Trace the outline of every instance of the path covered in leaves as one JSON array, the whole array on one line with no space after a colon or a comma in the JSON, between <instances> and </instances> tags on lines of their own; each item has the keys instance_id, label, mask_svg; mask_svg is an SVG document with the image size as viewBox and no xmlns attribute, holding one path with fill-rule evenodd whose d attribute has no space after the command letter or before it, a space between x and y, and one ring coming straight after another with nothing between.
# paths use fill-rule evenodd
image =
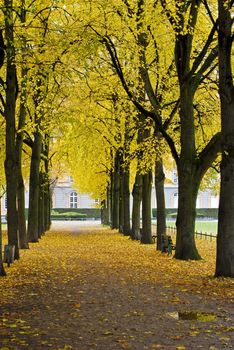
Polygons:
<instances>
[{"instance_id":1,"label":"path covered in leaves","mask_svg":"<svg viewBox=\"0 0 234 350\"><path fill-rule=\"evenodd\" d=\"M189 262L179 261L155 251L154 245L146 246L100 226L91 226L72 223L72 227L56 227L42 238L39 244L31 244L30 249L21 253L21 259L13 264L7 271L7 278L0 278L0 346L0 350L43 349L107 350L130 349L134 350L155 349L211 349L209 350L234 348L234 281L230 279L219 280L212 278L214 267L215 242L199 242L199 249L205 260L198 262ZM207 321L184 320L178 319L178 312L187 312L189 311L212 313L216 316Z\"/></svg>"}]
</instances>

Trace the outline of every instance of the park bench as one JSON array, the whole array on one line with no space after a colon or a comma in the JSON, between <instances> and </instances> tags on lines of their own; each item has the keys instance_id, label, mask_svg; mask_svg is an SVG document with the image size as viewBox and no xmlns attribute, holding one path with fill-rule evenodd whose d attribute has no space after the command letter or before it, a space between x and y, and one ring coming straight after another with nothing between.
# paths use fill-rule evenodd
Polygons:
<instances>
[{"instance_id":1,"label":"park bench","mask_svg":"<svg viewBox=\"0 0 234 350\"><path fill-rule=\"evenodd\" d=\"M10 267L10 264L14 262L15 246L13 245L5 245L4 248L4 258L3 260L6 264L7 262L8 267Z\"/></svg>"},{"instance_id":2,"label":"park bench","mask_svg":"<svg viewBox=\"0 0 234 350\"><path fill-rule=\"evenodd\" d=\"M164 253L168 253L168 255L171 255L172 254L172 250L175 250L176 247L175 246L173 243L171 236L167 235L162 235L161 240L161 252Z\"/></svg>"}]
</instances>

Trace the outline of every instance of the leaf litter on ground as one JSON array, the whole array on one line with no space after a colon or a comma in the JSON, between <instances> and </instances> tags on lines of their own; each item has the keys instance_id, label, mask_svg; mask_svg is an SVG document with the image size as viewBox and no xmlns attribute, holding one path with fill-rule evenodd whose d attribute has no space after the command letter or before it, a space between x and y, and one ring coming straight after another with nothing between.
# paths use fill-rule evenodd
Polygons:
<instances>
[{"instance_id":1,"label":"leaf litter on ground","mask_svg":"<svg viewBox=\"0 0 234 350\"><path fill-rule=\"evenodd\" d=\"M196 240L197 246L203 258L201 261L181 261L155 250L155 245L143 245L124 236L115 231L100 227L95 229L86 227L77 234L73 232L51 231L42 237L39 244L30 244L30 250L21 251L21 259L15 262L7 271L7 277L0 279L1 306L0 323L0 337L4 348L16 349L52 347L54 349L89 349L91 344L93 349L150 349L159 348L174 349L178 348L194 349L201 348L208 349L215 345L218 349L229 347L233 340L233 318L234 280L229 278L214 279L215 259L215 241ZM181 321L169 315L182 311L209 312L218 316L218 321L206 323L189 321ZM90 344L90 334L92 334L92 341Z\"/></svg>"}]
</instances>

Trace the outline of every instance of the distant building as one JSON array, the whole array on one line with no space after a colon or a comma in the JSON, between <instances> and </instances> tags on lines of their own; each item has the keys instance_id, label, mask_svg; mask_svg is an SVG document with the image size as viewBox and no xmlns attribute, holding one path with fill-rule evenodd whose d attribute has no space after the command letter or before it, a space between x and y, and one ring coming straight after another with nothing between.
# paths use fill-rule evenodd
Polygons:
<instances>
[{"instance_id":1,"label":"distant building","mask_svg":"<svg viewBox=\"0 0 234 350\"><path fill-rule=\"evenodd\" d=\"M93 199L87 194L81 194L76 190L74 189L73 185L73 181L71 176L69 176L62 179L59 179L54 187L52 195L52 207L53 209L60 208L94 208L98 205L98 200Z\"/></svg>"},{"instance_id":2,"label":"distant building","mask_svg":"<svg viewBox=\"0 0 234 350\"><path fill-rule=\"evenodd\" d=\"M87 194L82 194L77 191L73 186L73 181L71 176L67 176L56 181L53 187L52 198L52 209L61 208L95 208L99 202L98 199L93 199ZM166 208L177 208L178 204L178 182L176 172L172 172L171 180L171 184L165 184L165 196ZM218 208L219 198L218 196L214 196L211 191L207 190L208 191L199 191L197 201L197 208ZM7 205L6 196L3 196L1 201L2 207L2 215L5 215L7 210ZM153 185L152 192L152 197L151 202L152 208L156 208L156 201L155 188ZM28 208L28 204L29 194L28 189L26 189L25 196L25 200L26 208ZM132 205L132 199L131 202Z\"/></svg>"}]
</instances>

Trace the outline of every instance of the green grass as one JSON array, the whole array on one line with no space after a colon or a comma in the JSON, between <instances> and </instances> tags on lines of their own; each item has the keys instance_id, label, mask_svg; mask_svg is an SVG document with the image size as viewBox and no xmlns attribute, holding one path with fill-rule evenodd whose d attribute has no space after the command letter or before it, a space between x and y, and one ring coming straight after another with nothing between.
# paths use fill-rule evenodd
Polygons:
<instances>
[{"instance_id":1,"label":"green grass","mask_svg":"<svg viewBox=\"0 0 234 350\"><path fill-rule=\"evenodd\" d=\"M197 220L196 223L196 231L204 233L213 233L214 235L217 234L217 228L218 222L216 221L201 221ZM175 221L167 221L167 226L171 227L175 227Z\"/></svg>"}]
</instances>

